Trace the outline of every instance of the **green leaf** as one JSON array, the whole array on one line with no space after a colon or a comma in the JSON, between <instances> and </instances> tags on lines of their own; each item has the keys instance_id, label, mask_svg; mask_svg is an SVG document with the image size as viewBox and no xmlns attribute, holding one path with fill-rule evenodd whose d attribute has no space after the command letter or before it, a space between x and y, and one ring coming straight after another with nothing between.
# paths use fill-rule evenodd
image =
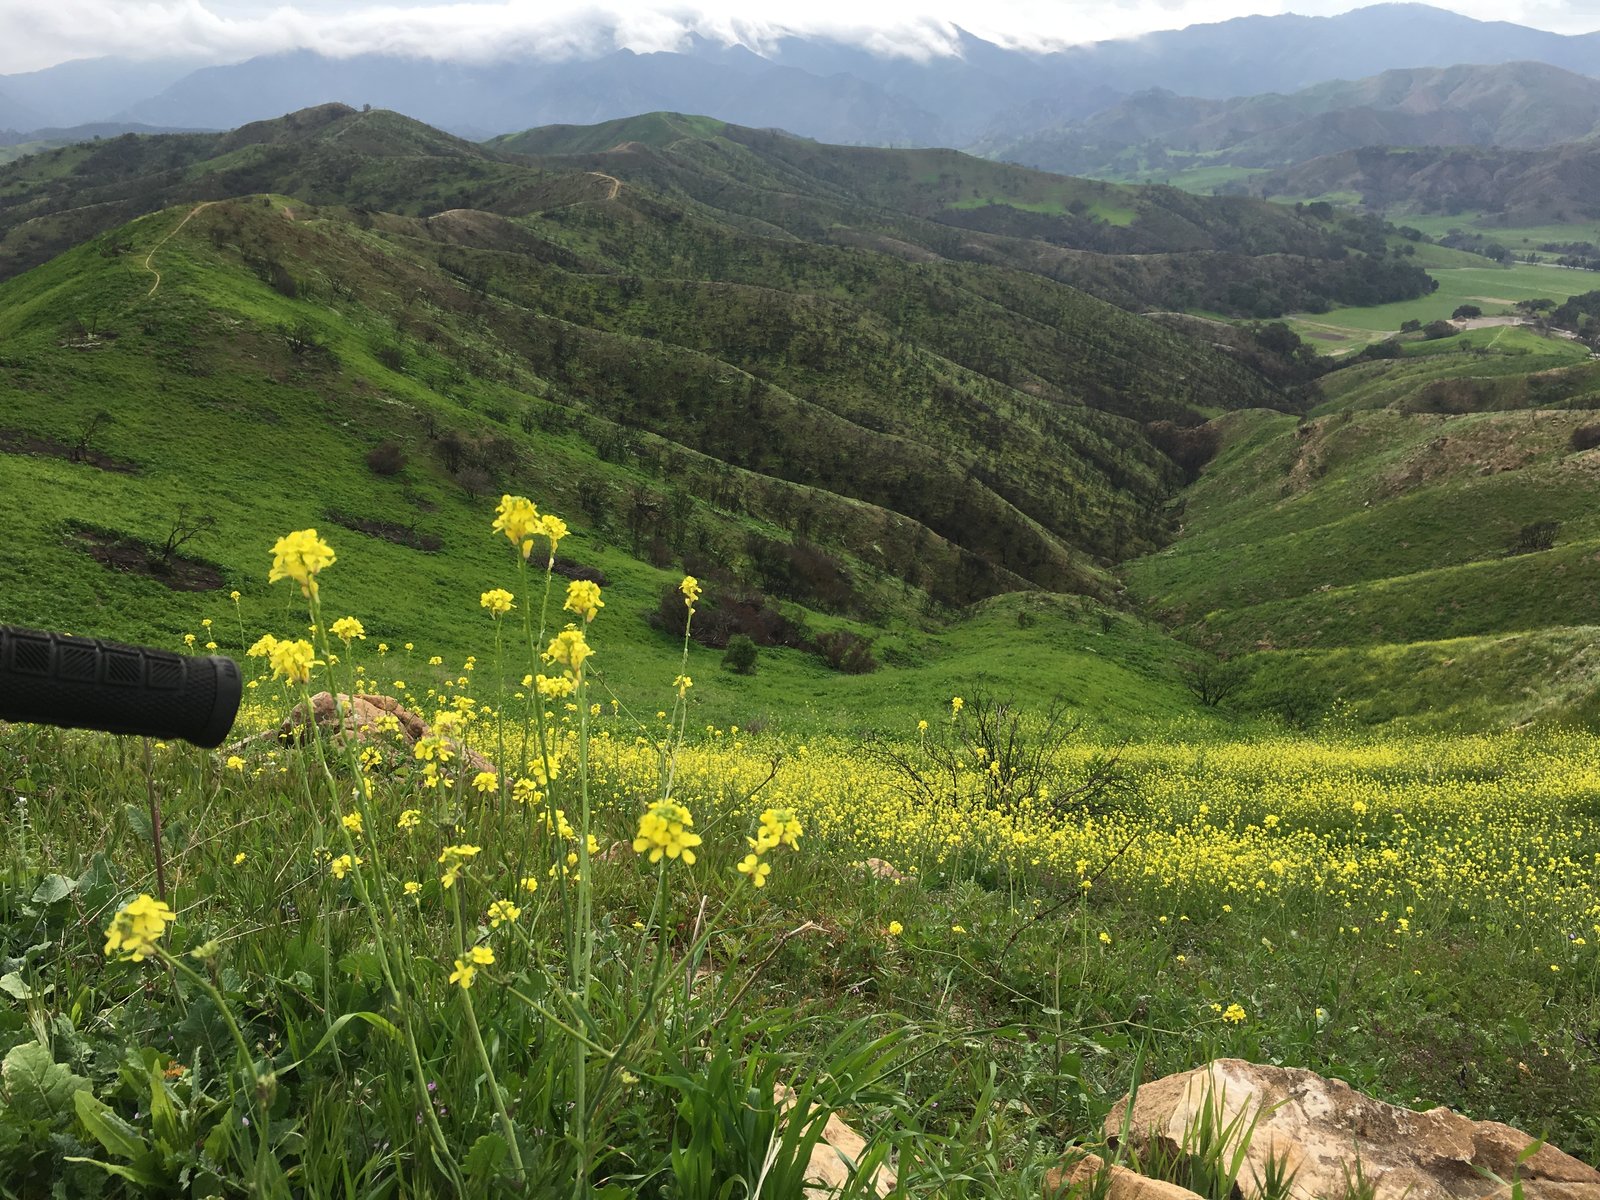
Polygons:
<instances>
[{"instance_id":1,"label":"green leaf","mask_svg":"<svg viewBox=\"0 0 1600 1200\"><path fill-rule=\"evenodd\" d=\"M494 1133L486 1133L476 1140L463 1163L464 1168L468 1174L478 1180L487 1180L495 1174L508 1157L510 1148L504 1138Z\"/></svg>"},{"instance_id":2,"label":"green leaf","mask_svg":"<svg viewBox=\"0 0 1600 1200\"><path fill-rule=\"evenodd\" d=\"M127 1166L102 1162L98 1160L80 1156L65 1156L65 1162L81 1163L95 1166L114 1176L120 1177L147 1187L153 1187L160 1184L161 1180L150 1172Z\"/></svg>"},{"instance_id":3,"label":"green leaf","mask_svg":"<svg viewBox=\"0 0 1600 1200\"><path fill-rule=\"evenodd\" d=\"M62 874L50 874L41 881L34 891L31 898L33 903L48 905L54 904L71 895L75 889L75 882Z\"/></svg>"},{"instance_id":4,"label":"green leaf","mask_svg":"<svg viewBox=\"0 0 1600 1200\"><path fill-rule=\"evenodd\" d=\"M136 805L130 803L124 805L124 812L125 818L138 837L148 841L152 836L152 828L149 815L144 809Z\"/></svg>"},{"instance_id":5,"label":"green leaf","mask_svg":"<svg viewBox=\"0 0 1600 1200\"><path fill-rule=\"evenodd\" d=\"M145 1153L147 1148L138 1130L122 1119L108 1106L85 1090L74 1094L73 1101L79 1119L89 1133L112 1155L126 1159L135 1159Z\"/></svg>"},{"instance_id":6,"label":"green leaf","mask_svg":"<svg viewBox=\"0 0 1600 1200\"><path fill-rule=\"evenodd\" d=\"M33 996L33 991L22 979L18 972L13 971L0 977L0 990L18 1000L27 1000Z\"/></svg>"},{"instance_id":7,"label":"green leaf","mask_svg":"<svg viewBox=\"0 0 1600 1200\"><path fill-rule=\"evenodd\" d=\"M149 1070L149 1107L152 1129L157 1140L175 1150L185 1148L182 1126L162 1069L152 1063Z\"/></svg>"},{"instance_id":8,"label":"green leaf","mask_svg":"<svg viewBox=\"0 0 1600 1200\"><path fill-rule=\"evenodd\" d=\"M7 1107L26 1120L38 1120L52 1123L72 1111L74 1094L91 1088L88 1081L53 1061L48 1049L36 1041L13 1047L0 1064L0 1097Z\"/></svg>"}]
</instances>

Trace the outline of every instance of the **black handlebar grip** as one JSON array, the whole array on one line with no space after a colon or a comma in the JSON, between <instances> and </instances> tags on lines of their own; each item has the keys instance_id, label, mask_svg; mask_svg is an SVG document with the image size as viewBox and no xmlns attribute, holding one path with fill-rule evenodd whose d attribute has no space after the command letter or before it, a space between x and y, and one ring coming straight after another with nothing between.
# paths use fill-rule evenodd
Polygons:
<instances>
[{"instance_id":1,"label":"black handlebar grip","mask_svg":"<svg viewBox=\"0 0 1600 1200\"><path fill-rule=\"evenodd\" d=\"M157 649L0 625L0 720L186 740L205 749L219 746L231 730L243 692L239 667L226 656L192 657Z\"/></svg>"}]
</instances>

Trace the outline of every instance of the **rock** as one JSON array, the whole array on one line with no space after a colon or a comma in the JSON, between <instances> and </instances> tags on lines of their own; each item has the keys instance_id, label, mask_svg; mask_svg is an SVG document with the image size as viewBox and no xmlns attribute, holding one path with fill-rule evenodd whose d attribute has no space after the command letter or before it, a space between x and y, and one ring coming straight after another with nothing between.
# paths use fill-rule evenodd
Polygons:
<instances>
[{"instance_id":1,"label":"rock","mask_svg":"<svg viewBox=\"0 0 1600 1200\"><path fill-rule=\"evenodd\" d=\"M1133 1148L1146 1159L1155 1140L1166 1154L1176 1154L1209 1102L1222 1129L1244 1113L1230 1146L1255 1122L1238 1182L1246 1200L1259 1196L1257 1181L1275 1158L1294 1172L1292 1194L1297 1200L1344 1195L1357 1170L1374 1188L1374 1200L1483 1200L1511 1196L1510 1181L1519 1180L1525 1200L1600 1200L1600 1172L1550 1146L1542 1146L1519 1165L1517 1160L1537 1139L1495 1122L1475 1122L1442 1106L1419 1113L1370 1098L1340 1081L1322 1078L1310 1071L1222 1059L1139 1087L1127 1129ZM1122 1135L1127 1098L1113 1107L1103 1127L1109 1140Z\"/></svg>"},{"instance_id":2,"label":"rock","mask_svg":"<svg viewBox=\"0 0 1600 1200\"><path fill-rule=\"evenodd\" d=\"M862 864L863 868L879 878L888 879L898 884L906 881L909 877L895 868L889 863L881 858L870 857Z\"/></svg>"},{"instance_id":3,"label":"rock","mask_svg":"<svg viewBox=\"0 0 1600 1200\"><path fill-rule=\"evenodd\" d=\"M391 697L377 694L339 694L338 700L344 711L342 717L336 709L334 695L324 690L311 698L312 715L316 725L336 740L351 736L360 744L377 736L376 725L384 716L393 716L398 724L398 736L408 749L431 732L430 727L420 718ZM227 748L226 753L236 753L259 742L275 741L284 744L305 741L307 731L304 703L296 705L278 728L243 740ZM493 764L478 752L457 743L460 750L463 769L472 772L495 771Z\"/></svg>"},{"instance_id":4,"label":"rock","mask_svg":"<svg viewBox=\"0 0 1600 1200\"><path fill-rule=\"evenodd\" d=\"M1093 1183L1107 1165L1100 1157L1090 1154L1069 1167L1055 1169L1046 1175L1043 1188L1044 1200L1054 1200L1076 1186L1082 1195L1100 1195L1105 1200L1204 1200L1198 1194L1175 1184L1147 1177L1119 1165L1112 1164L1103 1194L1093 1189Z\"/></svg>"},{"instance_id":5,"label":"rock","mask_svg":"<svg viewBox=\"0 0 1600 1200\"><path fill-rule=\"evenodd\" d=\"M835 1113L830 1114L824 1128L822 1138L813 1148L805 1179L807 1200L830 1200L840 1194L853 1179L856 1164L860 1162L869 1145L864 1138ZM896 1188L896 1176L886 1165L875 1168L869 1186L871 1195L885 1197ZM796 1100L795 1093L787 1086L779 1085L775 1092L775 1099L782 1111L792 1108Z\"/></svg>"}]
</instances>

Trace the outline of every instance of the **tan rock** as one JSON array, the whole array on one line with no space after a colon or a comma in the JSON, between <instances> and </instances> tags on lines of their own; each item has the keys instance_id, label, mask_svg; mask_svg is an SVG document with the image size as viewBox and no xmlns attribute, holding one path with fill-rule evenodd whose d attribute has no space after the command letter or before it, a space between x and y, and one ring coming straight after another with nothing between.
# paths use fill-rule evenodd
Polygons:
<instances>
[{"instance_id":1,"label":"tan rock","mask_svg":"<svg viewBox=\"0 0 1600 1200\"><path fill-rule=\"evenodd\" d=\"M879 878L888 879L897 883L905 882L909 877L895 868L888 862L878 857L872 857L865 860L862 867Z\"/></svg>"},{"instance_id":2,"label":"tan rock","mask_svg":"<svg viewBox=\"0 0 1600 1200\"><path fill-rule=\"evenodd\" d=\"M326 731L336 740L352 737L361 744L377 736L377 722L385 716L393 716L398 724L398 735L407 750L432 731L427 723L391 697L377 694L338 695L338 705L344 710L341 716L332 693L324 691L311 697L311 710L316 726ZM308 734L304 703L295 706L279 726L229 746L225 753L237 753L261 742L304 743ZM463 768L471 772L494 771L494 765L477 751L461 746Z\"/></svg>"},{"instance_id":3,"label":"tan rock","mask_svg":"<svg viewBox=\"0 0 1600 1200\"><path fill-rule=\"evenodd\" d=\"M1292 1195L1300 1200L1344 1197L1357 1170L1375 1189L1375 1200L1479 1200L1510 1195L1506 1183L1519 1179L1525 1200L1600 1200L1600 1172L1552 1147L1544 1145L1519 1165L1517 1160L1536 1140L1502 1123L1473 1121L1442 1107L1419 1113L1370 1098L1338 1080L1325 1079L1309 1071L1223 1059L1192 1071L1161 1079L1139 1087L1127 1131L1134 1150L1146 1157L1155 1141L1170 1156L1188 1145L1207 1105L1211 1107L1214 1127L1227 1128L1238 1120L1229 1141L1229 1153L1242 1137L1250 1137L1239 1181L1245 1200L1259 1196L1258 1182L1274 1159L1293 1171ZM1106 1136L1115 1140L1124 1128L1126 1097L1106 1117Z\"/></svg>"},{"instance_id":4,"label":"tan rock","mask_svg":"<svg viewBox=\"0 0 1600 1200\"><path fill-rule=\"evenodd\" d=\"M1204 1200L1198 1194L1175 1184L1147 1177L1113 1163L1109 1169L1109 1177L1105 1182L1104 1200ZM1093 1185L1106 1167L1104 1160L1093 1154L1084 1157L1069 1167L1055 1169L1045 1176L1043 1191L1045 1200L1053 1200L1075 1186L1082 1189L1083 1194L1094 1196Z\"/></svg>"},{"instance_id":5,"label":"tan rock","mask_svg":"<svg viewBox=\"0 0 1600 1200\"><path fill-rule=\"evenodd\" d=\"M829 1115L824 1127L822 1138L813 1149L805 1178L807 1200L829 1200L839 1194L854 1177L857 1165L867 1151L868 1142L835 1113ZM873 1195L886 1197L896 1186L896 1175L886 1166L879 1166L874 1170L870 1185ZM775 1093L775 1099L783 1112L792 1108L796 1099L793 1090L780 1084Z\"/></svg>"}]
</instances>

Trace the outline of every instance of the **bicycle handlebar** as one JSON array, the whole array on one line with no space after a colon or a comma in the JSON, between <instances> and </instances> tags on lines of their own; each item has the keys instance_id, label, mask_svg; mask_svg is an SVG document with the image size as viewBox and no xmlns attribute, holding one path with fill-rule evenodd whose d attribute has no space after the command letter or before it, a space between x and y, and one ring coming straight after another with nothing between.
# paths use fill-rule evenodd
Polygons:
<instances>
[{"instance_id":1,"label":"bicycle handlebar","mask_svg":"<svg viewBox=\"0 0 1600 1200\"><path fill-rule=\"evenodd\" d=\"M243 694L240 672L233 660L224 656L192 657L157 649L10 626L0 625L0 720L185 740L208 750L222 744L231 729Z\"/></svg>"}]
</instances>

